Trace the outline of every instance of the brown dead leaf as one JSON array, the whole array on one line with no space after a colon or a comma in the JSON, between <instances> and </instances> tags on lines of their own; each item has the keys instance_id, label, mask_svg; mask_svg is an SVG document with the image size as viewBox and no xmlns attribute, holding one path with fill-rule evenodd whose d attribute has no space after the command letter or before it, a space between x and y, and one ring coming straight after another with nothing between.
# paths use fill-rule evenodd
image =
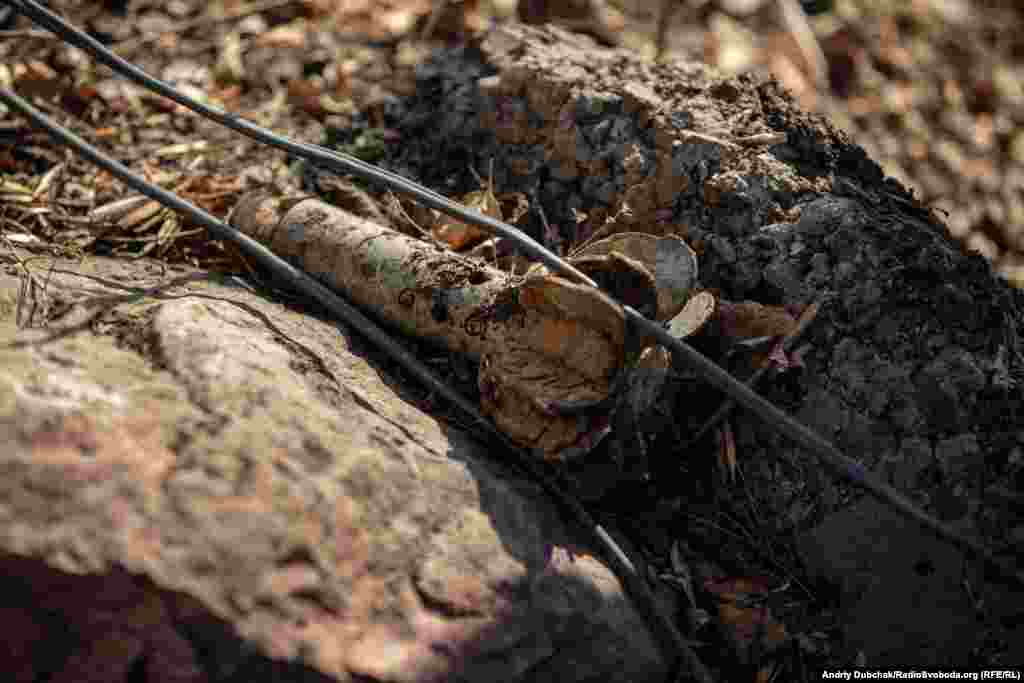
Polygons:
<instances>
[{"instance_id":1,"label":"brown dead leaf","mask_svg":"<svg viewBox=\"0 0 1024 683\"><path fill-rule=\"evenodd\" d=\"M334 20L338 28L344 33L362 35L373 40L387 40L401 36L411 31L418 21L426 17L432 12L434 4L433 0L351 0L335 5Z\"/></svg>"},{"instance_id":2,"label":"brown dead leaf","mask_svg":"<svg viewBox=\"0 0 1024 683\"><path fill-rule=\"evenodd\" d=\"M771 652L788 640L788 634L785 627L772 616L769 608L764 602L770 590L765 582L755 578L740 578L710 579L704 582L704 588L717 598L719 623L732 642L739 656L746 659L755 641L760 652Z\"/></svg>"},{"instance_id":3,"label":"brown dead leaf","mask_svg":"<svg viewBox=\"0 0 1024 683\"><path fill-rule=\"evenodd\" d=\"M448 216L443 216L431 230L434 237L456 251L460 251L471 247L487 238L490 234L477 227ZM486 216L503 221L501 206L493 191L493 177L484 188L468 193L459 201L467 207L477 211Z\"/></svg>"},{"instance_id":4,"label":"brown dead leaf","mask_svg":"<svg viewBox=\"0 0 1024 683\"><path fill-rule=\"evenodd\" d=\"M145 225L164 210L164 207L159 203L153 200L147 200L124 215L117 221L118 226L123 230L128 231L137 231L141 226Z\"/></svg>"},{"instance_id":5,"label":"brown dead leaf","mask_svg":"<svg viewBox=\"0 0 1024 683\"><path fill-rule=\"evenodd\" d=\"M797 328L797 320L785 308L777 306L767 306L757 302L747 301L736 303L719 300L719 314L721 322L721 332L723 336L734 341L738 341L762 338L771 338L788 335Z\"/></svg>"},{"instance_id":6,"label":"brown dead leaf","mask_svg":"<svg viewBox=\"0 0 1024 683\"><path fill-rule=\"evenodd\" d=\"M272 28L259 36L255 40L256 45L269 47L295 49L305 47L309 31L301 22L293 22Z\"/></svg>"},{"instance_id":7,"label":"brown dead leaf","mask_svg":"<svg viewBox=\"0 0 1024 683\"><path fill-rule=\"evenodd\" d=\"M577 259L604 256L617 253L641 264L653 277L657 293L657 320L668 320L677 314L684 306L696 281L698 271L696 255L686 242L674 235L659 237L645 233L623 232L584 245L573 253L569 260L572 264Z\"/></svg>"},{"instance_id":8,"label":"brown dead leaf","mask_svg":"<svg viewBox=\"0 0 1024 683\"><path fill-rule=\"evenodd\" d=\"M603 291L607 292L618 301L633 308L646 317L651 318L657 314L658 294L653 275L642 263L616 252L604 255L593 255L575 257L571 264L593 279Z\"/></svg>"},{"instance_id":9,"label":"brown dead leaf","mask_svg":"<svg viewBox=\"0 0 1024 683\"><path fill-rule=\"evenodd\" d=\"M608 396L613 379L623 364L625 329L625 318L621 308L599 290L549 275L528 278L518 290L518 299L522 320L500 343L500 348L482 358L479 380L483 410L516 442L541 451L546 459L557 460L566 449L589 450L596 441L591 421L576 415L564 415L550 409L550 405L572 403L595 404Z\"/></svg>"},{"instance_id":10,"label":"brown dead leaf","mask_svg":"<svg viewBox=\"0 0 1024 683\"><path fill-rule=\"evenodd\" d=\"M679 339L687 338L701 331L708 322L714 317L717 307L717 301L714 295L708 291L702 291L691 297L682 310L670 321L669 330L672 335Z\"/></svg>"},{"instance_id":11,"label":"brown dead leaf","mask_svg":"<svg viewBox=\"0 0 1024 683\"><path fill-rule=\"evenodd\" d=\"M592 287L572 282L558 276L544 275L537 277L530 277L524 283L520 291L520 301L524 307L545 316L578 320L581 324L593 328L609 338L615 348L621 349L624 343L625 327L625 317L620 306L606 295ZM585 366L591 366L593 362L585 362Z\"/></svg>"},{"instance_id":12,"label":"brown dead leaf","mask_svg":"<svg viewBox=\"0 0 1024 683\"><path fill-rule=\"evenodd\" d=\"M60 94L63 86L57 73L44 62L36 59L32 59L26 62L15 63L11 69L12 80L13 84L24 97L40 97L48 99Z\"/></svg>"},{"instance_id":13,"label":"brown dead leaf","mask_svg":"<svg viewBox=\"0 0 1024 683\"><path fill-rule=\"evenodd\" d=\"M529 201L525 193L519 192L510 192L497 196L505 222L513 225L518 224L521 218L527 214L530 208Z\"/></svg>"},{"instance_id":14,"label":"brown dead leaf","mask_svg":"<svg viewBox=\"0 0 1024 683\"><path fill-rule=\"evenodd\" d=\"M563 451L572 447L587 433L588 421L577 416L552 414L545 406L553 401L583 401L596 402L608 394L609 382L590 381L581 373L572 371L556 357L538 354L531 349L520 349L485 357L480 366L479 382L483 412L492 418L500 429L516 442L542 452L546 460L557 460Z\"/></svg>"},{"instance_id":15,"label":"brown dead leaf","mask_svg":"<svg viewBox=\"0 0 1024 683\"><path fill-rule=\"evenodd\" d=\"M799 354L790 353L789 347L802 330L814 320L820 307L820 302L813 302L803 308L793 324L782 334L771 334L735 339L753 352L750 357L752 366L756 368L774 368L780 370L785 370L796 367L803 367L803 362ZM771 310L769 317L774 317L778 328L755 329L755 331L773 332L777 329L786 329L790 324L786 317L793 318L796 308L792 307L781 309L774 307L763 307Z\"/></svg>"},{"instance_id":16,"label":"brown dead leaf","mask_svg":"<svg viewBox=\"0 0 1024 683\"><path fill-rule=\"evenodd\" d=\"M323 86L322 82L314 79L293 79L287 83L288 98L293 105L314 116L321 115L326 111L322 102Z\"/></svg>"}]
</instances>

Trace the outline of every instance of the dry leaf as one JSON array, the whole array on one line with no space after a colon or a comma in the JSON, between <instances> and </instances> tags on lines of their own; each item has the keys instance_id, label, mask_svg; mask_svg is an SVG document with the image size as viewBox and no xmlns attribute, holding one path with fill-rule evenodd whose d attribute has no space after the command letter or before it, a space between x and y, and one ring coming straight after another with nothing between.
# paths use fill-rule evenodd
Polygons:
<instances>
[{"instance_id":1,"label":"dry leaf","mask_svg":"<svg viewBox=\"0 0 1024 683\"><path fill-rule=\"evenodd\" d=\"M489 234L478 227L448 216L443 215L431 230L434 237L456 251L460 251L473 246L487 238ZM479 190L468 193L460 200L467 208L477 211L486 216L499 220L503 220L501 206L493 191L493 177L488 185Z\"/></svg>"},{"instance_id":2,"label":"dry leaf","mask_svg":"<svg viewBox=\"0 0 1024 683\"><path fill-rule=\"evenodd\" d=\"M572 265L595 281L601 289L623 304L631 307L645 317L652 318L657 315L658 295L654 277L642 263L616 252L610 254L581 256L572 259Z\"/></svg>"},{"instance_id":3,"label":"dry leaf","mask_svg":"<svg viewBox=\"0 0 1024 683\"><path fill-rule=\"evenodd\" d=\"M41 244L43 242L37 237L27 233L11 233L3 236L4 239L9 241L12 243L24 246Z\"/></svg>"},{"instance_id":4,"label":"dry leaf","mask_svg":"<svg viewBox=\"0 0 1024 683\"><path fill-rule=\"evenodd\" d=\"M614 379L622 364L624 352L625 319L621 308L599 290L548 275L528 279L517 291L523 317L520 331L503 339L499 347L482 359L479 379L483 409L507 435L519 443L541 451L547 460L560 459L568 448L576 455L593 447L598 439L590 419L575 415L564 415L550 409L553 404L597 403L608 396Z\"/></svg>"},{"instance_id":5,"label":"dry leaf","mask_svg":"<svg viewBox=\"0 0 1024 683\"><path fill-rule=\"evenodd\" d=\"M715 297L711 292L703 291L697 293L689 300L681 311L670 321L669 328L670 333L679 340L696 334L714 317L717 307L717 302Z\"/></svg>"},{"instance_id":6,"label":"dry leaf","mask_svg":"<svg viewBox=\"0 0 1024 683\"><path fill-rule=\"evenodd\" d=\"M498 198L504 218L505 222L513 225L517 225L521 218L529 212L530 208L528 197L523 192L510 192L501 194Z\"/></svg>"},{"instance_id":7,"label":"dry leaf","mask_svg":"<svg viewBox=\"0 0 1024 683\"><path fill-rule=\"evenodd\" d=\"M12 73L13 84L23 97L41 97L49 99L60 93L62 84L57 72L41 60L31 59L26 62L17 62L13 64Z\"/></svg>"},{"instance_id":8,"label":"dry leaf","mask_svg":"<svg viewBox=\"0 0 1024 683\"><path fill-rule=\"evenodd\" d=\"M141 226L145 225L164 210L164 207L159 203L151 199L147 199L135 208L129 211L117 220L118 226L123 230L138 230Z\"/></svg>"},{"instance_id":9,"label":"dry leaf","mask_svg":"<svg viewBox=\"0 0 1024 683\"><path fill-rule=\"evenodd\" d=\"M793 332L797 326L797 320L785 308L778 306L769 306L750 301L735 303L720 300L718 305L721 324L721 334L726 338L736 341L784 336Z\"/></svg>"},{"instance_id":10,"label":"dry leaf","mask_svg":"<svg viewBox=\"0 0 1024 683\"><path fill-rule=\"evenodd\" d=\"M642 264L653 277L657 291L657 320L669 320L681 310L690 296L691 291L696 282L698 271L696 255L686 242L674 235L659 237L645 233L623 232L584 245L571 255L570 264L583 257L605 256L616 253Z\"/></svg>"},{"instance_id":11,"label":"dry leaf","mask_svg":"<svg viewBox=\"0 0 1024 683\"><path fill-rule=\"evenodd\" d=\"M756 638L759 642L758 651L763 653L773 651L788 640L788 634L784 625L774 619L764 600L770 590L766 583L760 580L751 578L723 579L706 580L703 587L717 598L719 623L731 639L739 655L745 660Z\"/></svg>"},{"instance_id":12,"label":"dry leaf","mask_svg":"<svg viewBox=\"0 0 1024 683\"><path fill-rule=\"evenodd\" d=\"M255 45L285 49L292 49L301 48L306 45L308 34L307 28L301 22L293 21L294 22L273 27L255 38Z\"/></svg>"}]
</instances>

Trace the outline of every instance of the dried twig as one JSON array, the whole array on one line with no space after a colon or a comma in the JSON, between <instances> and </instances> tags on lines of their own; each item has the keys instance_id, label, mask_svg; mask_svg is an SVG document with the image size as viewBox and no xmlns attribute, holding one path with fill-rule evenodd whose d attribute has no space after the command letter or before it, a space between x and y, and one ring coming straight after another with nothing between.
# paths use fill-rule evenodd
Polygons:
<instances>
[{"instance_id":1,"label":"dried twig","mask_svg":"<svg viewBox=\"0 0 1024 683\"><path fill-rule=\"evenodd\" d=\"M0 39L38 39L50 41L60 41L61 38L41 30L33 29L23 29L21 30L0 30Z\"/></svg>"},{"instance_id":2,"label":"dried twig","mask_svg":"<svg viewBox=\"0 0 1024 683\"><path fill-rule=\"evenodd\" d=\"M97 307L95 311L83 319L56 329L42 337L16 340L0 345L0 348L20 348L41 346L89 329L96 320L117 306L126 303L148 297L171 298L180 298L161 294L164 290L201 279L209 279L210 275L206 273L186 275L150 288L135 288L100 277L65 269L51 267L47 269L48 277L55 273L72 275L92 279L109 287L131 291L131 294L126 294L95 297L79 302ZM33 275L29 272L29 279Z\"/></svg>"}]
</instances>

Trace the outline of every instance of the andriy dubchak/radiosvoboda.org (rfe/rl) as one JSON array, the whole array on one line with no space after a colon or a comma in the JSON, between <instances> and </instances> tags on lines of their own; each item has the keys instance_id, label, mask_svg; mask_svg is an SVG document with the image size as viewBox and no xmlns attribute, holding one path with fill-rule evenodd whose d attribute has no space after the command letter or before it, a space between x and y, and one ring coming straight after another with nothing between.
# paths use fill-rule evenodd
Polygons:
<instances>
[{"instance_id":1,"label":"andriy dubchak/radiosvoboda.org (rfe/rl)","mask_svg":"<svg viewBox=\"0 0 1024 683\"><path fill-rule=\"evenodd\" d=\"M956 680L980 680L999 679L1020 680L1020 671L988 671L984 672L974 671L934 671L912 670L847 670L829 671L825 670L821 675L822 680Z\"/></svg>"}]
</instances>

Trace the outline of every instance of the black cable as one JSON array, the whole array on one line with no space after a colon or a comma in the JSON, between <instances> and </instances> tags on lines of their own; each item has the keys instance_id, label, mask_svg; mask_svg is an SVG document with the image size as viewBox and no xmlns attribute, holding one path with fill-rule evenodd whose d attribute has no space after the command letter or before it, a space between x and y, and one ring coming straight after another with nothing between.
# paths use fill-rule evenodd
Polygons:
<instances>
[{"instance_id":1,"label":"black cable","mask_svg":"<svg viewBox=\"0 0 1024 683\"><path fill-rule=\"evenodd\" d=\"M465 208L418 184L349 156L338 154L317 146L291 142L238 117L194 101L111 52L98 42L68 24L33 0L0 0L93 56L116 72L145 87L247 136L338 172L351 173L417 199L427 205L506 238L520 251L534 258L555 271L594 286L593 281L521 232L501 222ZM627 318L641 330L653 336L682 362L697 370L710 384L758 416L769 425L819 459L834 476L858 487L919 524L936 536L984 562L1002 577L1024 587L1024 574L1000 559L987 547L949 527L916 506L898 491L868 471L858 462L845 456L832 444L766 400L687 344L627 306L623 306Z\"/></svg>"}]
</instances>

